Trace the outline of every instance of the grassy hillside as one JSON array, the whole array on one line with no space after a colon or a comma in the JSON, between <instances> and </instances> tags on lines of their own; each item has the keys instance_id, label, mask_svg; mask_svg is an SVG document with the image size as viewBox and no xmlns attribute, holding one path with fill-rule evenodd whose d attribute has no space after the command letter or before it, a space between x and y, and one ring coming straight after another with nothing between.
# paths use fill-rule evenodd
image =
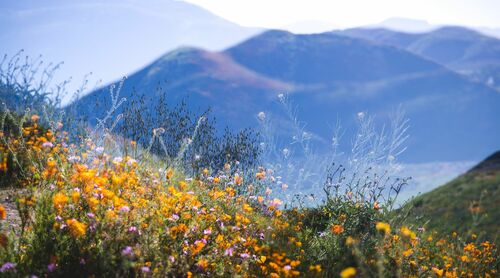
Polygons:
<instances>
[{"instance_id":1,"label":"grassy hillside","mask_svg":"<svg viewBox=\"0 0 500 278\"><path fill-rule=\"evenodd\" d=\"M448 183L432 191L422 195L409 204L411 210L410 214L412 218L421 223L425 223L429 229L447 233L455 232L462 233L468 232L475 233L488 239L497 241L497 236L500 230L500 180L500 152L496 152L485 160L463 175Z\"/></svg>"}]
</instances>

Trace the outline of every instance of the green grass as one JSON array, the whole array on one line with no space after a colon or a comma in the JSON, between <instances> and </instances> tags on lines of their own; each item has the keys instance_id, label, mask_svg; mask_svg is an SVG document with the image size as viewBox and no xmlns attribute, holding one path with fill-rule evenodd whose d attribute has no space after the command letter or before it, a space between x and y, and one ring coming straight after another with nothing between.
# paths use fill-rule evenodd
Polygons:
<instances>
[{"instance_id":1,"label":"green grass","mask_svg":"<svg viewBox=\"0 0 500 278\"><path fill-rule=\"evenodd\" d=\"M474 233L483 238L489 240L497 241L497 235L500 230L500 170L498 153L484 161L465 174L438 188L432 191L417 197L406 205L405 209L409 209L409 215L411 220L429 229L444 233L449 233L456 232L460 234L468 232L470 235Z\"/></svg>"}]
</instances>

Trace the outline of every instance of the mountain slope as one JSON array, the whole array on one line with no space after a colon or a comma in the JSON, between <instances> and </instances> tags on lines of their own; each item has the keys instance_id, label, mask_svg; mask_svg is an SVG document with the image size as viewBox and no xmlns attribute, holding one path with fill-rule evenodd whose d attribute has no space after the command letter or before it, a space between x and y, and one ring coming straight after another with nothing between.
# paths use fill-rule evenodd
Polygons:
<instances>
[{"instance_id":1,"label":"mountain slope","mask_svg":"<svg viewBox=\"0 0 500 278\"><path fill-rule=\"evenodd\" d=\"M67 78L72 75L75 80L75 86L79 86L84 75L91 72L106 83L132 72L159 57L167 51L185 45L195 46L213 50L219 50L230 46L259 32L259 29L242 27L218 17L199 7L182 1L170 0L111 0L107 1L89 0L76 0L72 1L56 0L43 1L29 0L3 2L0 8L0 32L0 41L2 41L2 53L13 54L24 48L27 54L34 56L42 54L45 61L54 62L64 61L65 65L59 70L60 78Z\"/></svg>"},{"instance_id":2,"label":"mountain slope","mask_svg":"<svg viewBox=\"0 0 500 278\"><path fill-rule=\"evenodd\" d=\"M265 111L280 124L276 130L286 129L287 122L283 112L276 102L278 93L287 92L297 108L299 119L307 123L307 130L313 134L317 144L323 146L328 145L332 136L329 125L340 118L344 127L354 127L357 121L356 114L361 111L376 115L384 121L400 104L411 120L411 137L404 160L411 162L466 160L475 159L500 147L500 128L497 120L500 116L500 94L481 84L471 82L462 76L435 63L404 50L367 41L328 33L312 35L297 35L280 31L269 31L219 53L188 49L171 52L159 60L131 76L125 84L123 95L130 96L134 88L154 98L158 83L167 91L172 102L190 94L189 102L196 108L210 106L220 123L235 128L251 127L257 125L256 114L261 111ZM100 90L74 104L81 109L81 114L99 115L104 109L89 110L95 100L107 98L107 90ZM345 138L351 138L354 130L350 128L345 131ZM289 142L289 133L280 134L284 142ZM344 151L348 151L349 141L344 141Z\"/></svg>"},{"instance_id":3,"label":"mountain slope","mask_svg":"<svg viewBox=\"0 0 500 278\"><path fill-rule=\"evenodd\" d=\"M424 219L429 221L425 226L431 229L447 233L456 232L463 233L472 228L473 232L485 231L489 240L497 240L496 236L500 230L500 191L500 151L489 157L458 178L432 191L418 197L408 205L413 218L418 222Z\"/></svg>"},{"instance_id":4,"label":"mountain slope","mask_svg":"<svg viewBox=\"0 0 500 278\"><path fill-rule=\"evenodd\" d=\"M481 34L475 31L459 27L443 27L436 30L425 33L405 33L383 29L350 29L340 32L340 34L358 38L362 38L377 42L394 46L405 49L413 53L417 54L444 65L456 71L471 77L475 80L480 81L492 86L500 87L500 39L489 37Z\"/></svg>"}]
</instances>

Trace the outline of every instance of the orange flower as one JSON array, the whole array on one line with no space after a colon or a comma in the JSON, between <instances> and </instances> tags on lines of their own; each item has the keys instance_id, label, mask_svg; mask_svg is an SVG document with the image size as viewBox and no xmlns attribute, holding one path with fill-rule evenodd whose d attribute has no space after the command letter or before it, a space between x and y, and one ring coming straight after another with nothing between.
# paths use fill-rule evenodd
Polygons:
<instances>
[{"instance_id":1,"label":"orange flower","mask_svg":"<svg viewBox=\"0 0 500 278\"><path fill-rule=\"evenodd\" d=\"M55 209L59 211L62 210L68 201L70 199L63 193L59 192L53 196L53 205Z\"/></svg>"},{"instance_id":2,"label":"orange flower","mask_svg":"<svg viewBox=\"0 0 500 278\"><path fill-rule=\"evenodd\" d=\"M338 235L344 232L344 229L342 225L335 224L337 225L333 225L331 228L332 233L336 234L337 235Z\"/></svg>"},{"instance_id":3,"label":"orange flower","mask_svg":"<svg viewBox=\"0 0 500 278\"><path fill-rule=\"evenodd\" d=\"M343 278L349 278L355 276L356 272L357 272L355 268L353 267L349 267L347 268L342 271L341 270L340 277Z\"/></svg>"},{"instance_id":4,"label":"orange flower","mask_svg":"<svg viewBox=\"0 0 500 278\"><path fill-rule=\"evenodd\" d=\"M80 237L86 234L86 230L87 226L83 223L80 222L75 219L69 219L71 220L67 220L66 223L68 226L71 234L75 237Z\"/></svg>"},{"instance_id":5,"label":"orange flower","mask_svg":"<svg viewBox=\"0 0 500 278\"><path fill-rule=\"evenodd\" d=\"M6 212L5 208L1 205L0 206L0 220L2 220L6 219Z\"/></svg>"}]
</instances>

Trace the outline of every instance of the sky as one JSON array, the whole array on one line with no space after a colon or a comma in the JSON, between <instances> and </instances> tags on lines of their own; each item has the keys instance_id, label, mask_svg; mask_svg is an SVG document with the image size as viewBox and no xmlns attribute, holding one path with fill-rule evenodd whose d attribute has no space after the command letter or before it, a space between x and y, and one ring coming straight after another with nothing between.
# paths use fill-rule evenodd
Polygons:
<instances>
[{"instance_id":1,"label":"sky","mask_svg":"<svg viewBox=\"0 0 500 278\"><path fill-rule=\"evenodd\" d=\"M299 22L310 21L316 21L325 22L341 28L351 27L376 23L392 17L399 17L425 20L432 24L451 24L468 26L498 28L500 27L500 0L494 0L355 0L184 0L200 6L224 18L244 26L254 26L270 28L278 28Z\"/></svg>"}]
</instances>

